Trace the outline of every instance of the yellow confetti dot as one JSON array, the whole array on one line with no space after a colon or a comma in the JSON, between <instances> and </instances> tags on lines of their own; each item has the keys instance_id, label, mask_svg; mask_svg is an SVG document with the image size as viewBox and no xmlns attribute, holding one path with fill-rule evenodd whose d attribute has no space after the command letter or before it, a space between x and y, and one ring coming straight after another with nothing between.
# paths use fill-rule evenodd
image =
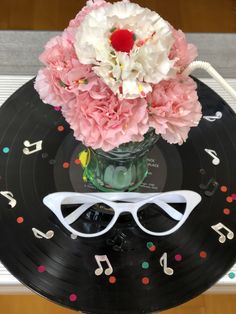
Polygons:
<instances>
[{"instance_id":1,"label":"yellow confetti dot","mask_svg":"<svg viewBox=\"0 0 236 314\"><path fill-rule=\"evenodd\" d=\"M143 91L143 87L140 83L138 86L139 91L142 92Z\"/></svg>"},{"instance_id":2,"label":"yellow confetti dot","mask_svg":"<svg viewBox=\"0 0 236 314\"><path fill-rule=\"evenodd\" d=\"M83 181L86 182L87 182L87 178L86 175L83 175Z\"/></svg>"},{"instance_id":3,"label":"yellow confetti dot","mask_svg":"<svg viewBox=\"0 0 236 314\"><path fill-rule=\"evenodd\" d=\"M79 159L83 168L86 168L90 161L90 150L83 150L79 155Z\"/></svg>"}]
</instances>

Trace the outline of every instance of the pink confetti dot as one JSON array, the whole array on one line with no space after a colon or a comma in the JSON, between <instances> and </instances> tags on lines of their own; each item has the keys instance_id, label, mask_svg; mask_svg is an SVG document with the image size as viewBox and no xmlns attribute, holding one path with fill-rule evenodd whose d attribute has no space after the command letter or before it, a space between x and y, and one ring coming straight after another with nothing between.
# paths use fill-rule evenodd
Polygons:
<instances>
[{"instance_id":1,"label":"pink confetti dot","mask_svg":"<svg viewBox=\"0 0 236 314\"><path fill-rule=\"evenodd\" d=\"M61 107L57 106L54 106L54 110L57 111L61 111Z\"/></svg>"},{"instance_id":2,"label":"pink confetti dot","mask_svg":"<svg viewBox=\"0 0 236 314\"><path fill-rule=\"evenodd\" d=\"M70 301L73 302L77 301L77 295L75 294L71 294L69 297Z\"/></svg>"},{"instance_id":3,"label":"pink confetti dot","mask_svg":"<svg viewBox=\"0 0 236 314\"><path fill-rule=\"evenodd\" d=\"M182 261L183 257L182 259L182 255L178 254L176 255L175 256L175 260L178 262Z\"/></svg>"},{"instance_id":4,"label":"pink confetti dot","mask_svg":"<svg viewBox=\"0 0 236 314\"><path fill-rule=\"evenodd\" d=\"M40 273L44 273L46 270L45 266L42 265L38 267L38 272Z\"/></svg>"}]
</instances>

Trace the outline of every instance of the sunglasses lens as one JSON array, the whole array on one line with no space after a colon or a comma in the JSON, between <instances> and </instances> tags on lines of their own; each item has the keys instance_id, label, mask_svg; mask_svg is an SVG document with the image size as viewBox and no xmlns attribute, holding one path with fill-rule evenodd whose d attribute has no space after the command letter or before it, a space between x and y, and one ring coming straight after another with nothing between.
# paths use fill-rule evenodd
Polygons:
<instances>
[{"instance_id":1,"label":"sunglasses lens","mask_svg":"<svg viewBox=\"0 0 236 314\"><path fill-rule=\"evenodd\" d=\"M155 232L164 232L174 227L179 221L174 219L165 212L162 208L155 204L145 204L144 206L139 209L137 214L138 216L139 221L143 227L150 231ZM176 204L168 204L172 207L179 212L179 213L184 214L186 206L186 203L180 203Z\"/></svg>"},{"instance_id":2,"label":"sunglasses lens","mask_svg":"<svg viewBox=\"0 0 236 314\"><path fill-rule=\"evenodd\" d=\"M85 209L84 205L79 204L77 205L63 205L61 209L62 210L62 214L67 224L69 224L75 231L86 234L95 234L102 231L107 228L111 221L114 216L114 210L105 204L100 203Z\"/></svg>"}]
</instances>

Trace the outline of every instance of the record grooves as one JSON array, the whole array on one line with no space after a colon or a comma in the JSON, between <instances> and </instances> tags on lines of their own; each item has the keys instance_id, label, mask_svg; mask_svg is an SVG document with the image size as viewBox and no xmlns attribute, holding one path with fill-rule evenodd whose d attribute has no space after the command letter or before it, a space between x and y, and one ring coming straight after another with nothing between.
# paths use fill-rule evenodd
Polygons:
<instances>
[{"instance_id":1,"label":"record grooves","mask_svg":"<svg viewBox=\"0 0 236 314\"><path fill-rule=\"evenodd\" d=\"M17 279L41 295L61 305L88 313L105 314L141 314L168 309L189 300L203 292L217 282L234 263L236 259L235 245L236 219L235 203L236 185L236 116L232 109L213 91L198 80L198 92L203 109L203 116L214 116L217 111L222 112L222 118L211 122L203 118L199 126L191 130L189 138L183 146L170 145L160 139L149 155L150 173L139 191L144 193L177 190L193 190L202 195L202 201L194 210L184 225L174 234L163 237L149 236L140 230L130 216L124 217L106 234L100 237L88 239L73 237L42 202L43 196L58 191L90 192L94 190L90 184L83 181L83 169L76 161L79 152L84 151L84 146L73 138L72 132L59 112L55 111L52 107L41 102L31 80L7 100L0 110L0 237L0 260ZM168 228L172 223L165 216L160 214L157 222L164 228ZM103 223L107 218L98 214L96 224ZM94 214L90 219L84 221L85 225L94 222ZM103 272L96 271L100 264ZM217 157L220 162L213 164Z\"/></svg>"}]
</instances>

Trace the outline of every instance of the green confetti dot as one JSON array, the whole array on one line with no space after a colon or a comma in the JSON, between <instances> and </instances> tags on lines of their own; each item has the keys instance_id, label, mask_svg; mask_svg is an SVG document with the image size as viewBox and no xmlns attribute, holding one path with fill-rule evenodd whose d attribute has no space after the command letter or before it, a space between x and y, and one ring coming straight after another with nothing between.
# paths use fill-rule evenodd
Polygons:
<instances>
[{"instance_id":1,"label":"green confetti dot","mask_svg":"<svg viewBox=\"0 0 236 314\"><path fill-rule=\"evenodd\" d=\"M149 249L155 245L151 242L148 242L147 245L148 250Z\"/></svg>"},{"instance_id":2,"label":"green confetti dot","mask_svg":"<svg viewBox=\"0 0 236 314\"><path fill-rule=\"evenodd\" d=\"M234 279L236 275L234 274L236 273L230 272L228 275L228 276L230 279Z\"/></svg>"},{"instance_id":3,"label":"green confetti dot","mask_svg":"<svg viewBox=\"0 0 236 314\"><path fill-rule=\"evenodd\" d=\"M2 152L6 154L9 153L10 150L9 147L4 147L2 151L4 151Z\"/></svg>"},{"instance_id":4,"label":"green confetti dot","mask_svg":"<svg viewBox=\"0 0 236 314\"><path fill-rule=\"evenodd\" d=\"M144 269L148 269L149 267L149 263L147 262L143 262L142 265L143 270Z\"/></svg>"}]
</instances>

